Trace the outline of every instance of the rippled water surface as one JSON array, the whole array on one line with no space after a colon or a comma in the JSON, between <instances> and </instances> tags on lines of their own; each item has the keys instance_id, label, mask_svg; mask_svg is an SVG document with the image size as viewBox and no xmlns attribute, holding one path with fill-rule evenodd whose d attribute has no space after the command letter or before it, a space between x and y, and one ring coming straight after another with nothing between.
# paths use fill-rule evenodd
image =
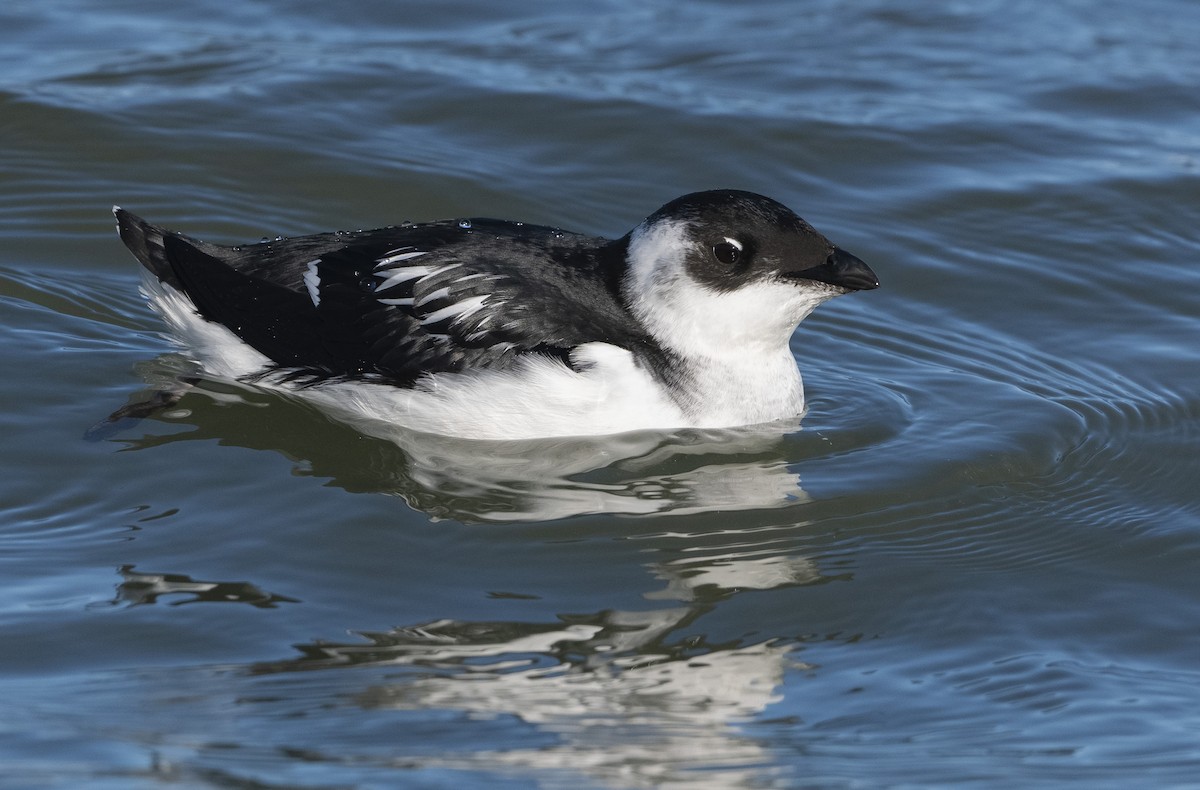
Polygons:
<instances>
[{"instance_id":1,"label":"rippled water surface","mask_svg":"<svg viewBox=\"0 0 1200 790\"><path fill-rule=\"evenodd\" d=\"M1189 0L1068 2L529 3L516 10L496 3L113 2L7 0L0 12L0 570L0 785L23 788L760 787L990 786L1189 787L1200 774L1200 156L1200 7ZM302 404L260 390L204 381L166 413L83 437L103 417L186 370L137 293L138 269L113 232L109 206L117 202L168 226L220 242L456 216L496 216L618 236L673 196L711 187L747 188L779 198L878 271L884 287L823 305L793 337L811 402L804 420L768 429L495 444L414 437L397 444L363 436Z\"/></svg>"}]
</instances>

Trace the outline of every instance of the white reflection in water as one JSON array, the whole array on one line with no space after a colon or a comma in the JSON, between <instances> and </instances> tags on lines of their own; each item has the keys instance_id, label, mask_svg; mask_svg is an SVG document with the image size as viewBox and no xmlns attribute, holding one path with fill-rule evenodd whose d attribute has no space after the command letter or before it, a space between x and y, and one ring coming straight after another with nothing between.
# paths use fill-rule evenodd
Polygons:
<instances>
[{"instance_id":1,"label":"white reflection in water","mask_svg":"<svg viewBox=\"0 0 1200 790\"><path fill-rule=\"evenodd\" d=\"M796 667L793 640L712 643L692 626L719 602L740 592L821 582L818 566L797 549L797 524L675 532L689 522L655 522L671 525L665 530L627 536L646 543L653 586L643 597L660 605L648 610L607 609L588 615L562 615L550 622L478 622L446 619L384 632L361 633L361 642L300 644L303 658L254 665L253 675L359 666L396 667L388 682L351 691L353 702L366 709L459 712L482 718L513 717L547 735L524 747L466 752L452 749L416 758L423 766L576 775L601 784L649 787L754 785L770 779L771 754L740 730L780 699L784 673ZM284 422L304 415L277 401L238 418L238 397L259 406L263 395L225 384L208 396L203 382L178 403L196 431L137 441L141 447L211 436L300 458L314 476L327 476L346 488L395 495L432 516L489 521L541 521L591 513L650 515L781 508L807 500L781 449L782 436L796 424L757 430L690 431L533 442L479 442L409 433L392 442L365 442L351 431L313 421L314 430L278 430L264 414L282 410ZM192 578L162 574L132 576L126 571L125 597L200 592Z\"/></svg>"},{"instance_id":2,"label":"white reflection in water","mask_svg":"<svg viewBox=\"0 0 1200 790\"><path fill-rule=\"evenodd\" d=\"M643 611L608 610L592 615L565 615L556 623L438 621L381 633L364 633L365 642L350 644L320 643L300 646L305 658L256 666L263 673L369 665L420 668L420 674L397 674L398 681L370 686L355 694L354 701L364 708L415 711L456 711L487 719L513 717L551 737L530 739L531 746L464 753L454 751L417 758L421 766L582 775L592 782L624 787L695 787L701 779L706 786L756 786L771 778L771 756L759 741L743 735L739 727L758 718L779 699L786 671L806 668L792 657L795 644L776 639L749 644L711 644L704 636L688 635L694 621L711 610L714 601L739 591L818 582L822 578L814 562L785 552L783 528L720 533L717 545L696 548L680 534L680 548L647 567L666 586L645 596L649 600L672 599L681 604ZM659 534L655 545L669 546L673 536ZM780 544L769 551L753 537Z\"/></svg>"},{"instance_id":3,"label":"white reflection in water","mask_svg":"<svg viewBox=\"0 0 1200 790\"><path fill-rule=\"evenodd\" d=\"M643 515L663 513L682 514L724 510L751 510L783 507L807 500L797 477L782 461L761 457L779 444L779 433L697 431L671 435L640 433L607 438L549 442L483 443L412 434L400 445L409 458L407 480L423 492L454 491L475 494L473 501L459 504L479 508L467 517L487 521L546 521L586 514ZM420 508L420 499L401 489L393 492Z\"/></svg>"},{"instance_id":4,"label":"white reflection in water","mask_svg":"<svg viewBox=\"0 0 1200 790\"><path fill-rule=\"evenodd\" d=\"M736 725L754 718L779 698L789 647L770 643L710 652L694 659L657 660L651 655L625 656L583 671L569 663L512 670L510 656L537 648L522 640L493 646L494 665L474 668L471 683L460 677L427 677L405 685L375 687L363 693L358 702L367 707L458 710L486 716L514 716L556 738L549 748L540 738L537 747L475 753L458 760L446 759L447 765L581 772L595 780L620 780L620 786L694 786L698 778L690 769L703 768L707 779L728 787L763 779L761 766L770 758L758 743L739 734ZM615 614L608 626L650 638L678 625L679 609ZM574 641L590 640L592 649L610 647L623 653L628 647L607 644L599 628L589 637L585 628L574 626L539 636L544 650ZM441 647L434 661L449 661L454 648Z\"/></svg>"}]
</instances>

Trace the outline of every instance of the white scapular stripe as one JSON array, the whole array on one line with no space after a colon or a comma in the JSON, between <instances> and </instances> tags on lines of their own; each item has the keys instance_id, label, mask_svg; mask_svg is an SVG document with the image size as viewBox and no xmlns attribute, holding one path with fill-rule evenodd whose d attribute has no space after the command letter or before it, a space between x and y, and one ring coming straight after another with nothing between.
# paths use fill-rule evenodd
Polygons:
<instances>
[{"instance_id":1,"label":"white scapular stripe","mask_svg":"<svg viewBox=\"0 0 1200 790\"><path fill-rule=\"evenodd\" d=\"M411 246L390 251L377 261L376 267L377 269L385 267L395 263L407 260L427 254L427 251L414 250Z\"/></svg>"},{"instance_id":2,"label":"white scapular stripe","mask_svg":"<svg viewBox=\"0 0 1200 790\"><path fill-rule=\"evenodd\" d=\"M377 286L376 291L382 291L411 280L422 278L428 275L431 271L430 267L415 265L403 267L393 270L395 273L390 276Z\"/></svg>"},{"instance_id":3,"label":"white scapular stripe","mask_svg":"<svg viewBox=\"0 0 1200 790\"><path fill-rule=\"evenodd\" d=\"M319 294L320 280L318 270L321 259L314 259L306 264L306 271L303 276L303 280L309 296L314 306L319 306L320 302L320 292Z\"/></svg>"},{"instance_id":4,"label":"white scapular stripe","mask_svg":"<svg viewBox=\"0 0 1200 790\"><path fill-rule=\"evenodd\" d=\"M422 325L433 324L448 318L458 319L468 316L482 308L488 298L487 294L466 299L435 311L421 320Z\"/></svg>"},{"instance_id":5,"label":"white scapular stripe","mask_svg":"<svg viewBox=\"0 0 1200 790\"><path fill-rule=\"evenodd\" d=\"M429 302L448 297L449 287L442 287L434 290L417 299L413 306L420 307Z\"/></svg>"}]
</instances>

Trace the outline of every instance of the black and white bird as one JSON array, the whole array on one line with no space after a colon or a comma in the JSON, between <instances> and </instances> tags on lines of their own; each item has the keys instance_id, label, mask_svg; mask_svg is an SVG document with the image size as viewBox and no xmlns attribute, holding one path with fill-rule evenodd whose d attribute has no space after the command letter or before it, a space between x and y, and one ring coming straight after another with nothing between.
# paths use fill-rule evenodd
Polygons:
<instances>
[{"instance_id":1,"label":"black and white bird","mask_svg":"<svg viewBox=\"0 0 1200 790\"><path fill-rule=\"evenodd\" d=\"M664 205L626 235L614 241L516 222L473 218L305 236L232 247L208 243L157 227L122 209L114 208L121 238L145 268L144 292L173 335L210 376L290 390L373 436L384 436L399 428L482 440L605 434L641 429L712 428L765 423L801 414L805 407L802 380L788 342L796 326L820 303L839 294L878 287L877 277L863 261L836 246L785 206L755 193L720 189L685 195Z\"/></svg>"}]
</instances>

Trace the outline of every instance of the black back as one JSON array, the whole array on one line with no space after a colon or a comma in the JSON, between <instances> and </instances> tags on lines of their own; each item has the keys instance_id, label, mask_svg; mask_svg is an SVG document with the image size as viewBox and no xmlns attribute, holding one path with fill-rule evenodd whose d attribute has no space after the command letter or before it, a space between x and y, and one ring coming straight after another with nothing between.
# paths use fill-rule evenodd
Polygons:
<instances>
[{"instance_id":1,"label":"black back","mask_svg":"<svg viewBox=\"0 0 1200 790\"><path fill-rule=\"evenodd\" d=\"M188 294L202 317L226 326L242 340L296 376L377 378L408 387L422 374L508 367L522 354L547 354L567 361L570 349L587 342L605 342L633 349L653 345L619 298L626 243L562 232L555 229L489 219L438 222L345 233L328 233L233 247L215 245L168 232L118 208L120 236L144 265L166 284Z\"/></svg>"}]
</instances>

